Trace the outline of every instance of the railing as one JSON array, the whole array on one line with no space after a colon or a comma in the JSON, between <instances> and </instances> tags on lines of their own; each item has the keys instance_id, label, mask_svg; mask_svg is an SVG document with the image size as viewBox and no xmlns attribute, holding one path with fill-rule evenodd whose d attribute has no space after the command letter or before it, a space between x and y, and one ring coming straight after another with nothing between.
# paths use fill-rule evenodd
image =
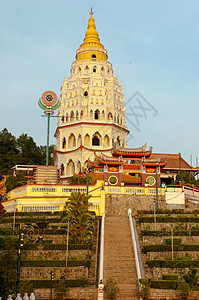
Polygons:
<instances>
[{"instance_id":1,"label":"railing","mask_svg":"<svg viewBox=\"0 0 199 300\"><path fill-rule=\"evenodd\" d=\"M141 277L142 279L141 274L141 269L139 261L137 245L136 243L135 232L132 220L131 209L128 209L128 214L130 226L131 233L133 246L135 259L136 268L138 281L138 285L140 282Z\"/></svg>"},{"instance_id":2,"label":"railing","mask_svg":"<svg viewBox=\"0 0 199 300\"><path fill-rule=\"evenodd\" d=\"M104 254L104 228L105 218L105 214L103 211L102 216L101 230L101 234L100 249L100 261L99 276L99 283L102 282L103 282L103 270Z\"/></svg>"},{"instance_id":3,"label":"railing","mask_svg":"<svg viewBox=\"0 0 199 300\"><path fill-rule=\"evenodd\" d=\"M137 230L136 225L136 221L134 217L133 216L132 221L134 230L136 243L137 247L138 258L140 267L141 274L141 278L145 278L145 272L143 263L142 258L141 251L138 238Z\"/></svg>"}]
</instances>

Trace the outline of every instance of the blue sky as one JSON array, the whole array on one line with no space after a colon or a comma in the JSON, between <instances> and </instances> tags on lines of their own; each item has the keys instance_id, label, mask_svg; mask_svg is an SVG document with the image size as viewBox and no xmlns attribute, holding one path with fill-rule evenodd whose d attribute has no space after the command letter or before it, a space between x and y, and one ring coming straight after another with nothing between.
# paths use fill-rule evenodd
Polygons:
<instances>
[{"instance_id":1,"label":"blue sky","mask_svg":"<svg viewBox=\"0 0 199 300\"><path fill-rule=\"evenodd\" d=\"M33 137L37 144L45 145L46 141L46 118L41 118L42 112L37 103L43 91L50 89L54 91L59 95L60 87L65 75L69 77L71 64L74 60L76 51L82 42L86 31L91 4L93 6L95 22L102 43L108 51L110 61L113 65L116 74L123 87L128 110L128 126L131 133L129 137L129 147L138 147L147 142L149 146L153 146L153 152L172 153L181 152L183 157L189 162L192 154L194 166L199 153L198 123L199 101L199 0L133 0L125 1L101 0L96 1L86 0L82 1L56 0L0 0L0 102L1 106L0 129L6 128L16 136L25 133ZM56 118L53 118L51 124L51 143L55 143L54 134L56 127ZM133 97L138 91L143 98ZM144 112L139 108L140 104L145 107Z\"/></svg>"}]
</instances>

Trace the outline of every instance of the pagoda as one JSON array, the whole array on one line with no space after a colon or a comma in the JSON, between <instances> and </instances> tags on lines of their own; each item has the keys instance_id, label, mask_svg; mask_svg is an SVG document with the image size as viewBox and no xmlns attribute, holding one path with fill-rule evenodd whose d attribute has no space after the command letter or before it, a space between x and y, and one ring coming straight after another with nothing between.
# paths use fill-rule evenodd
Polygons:
<instances>
[{"instance_id":1,"label":"pagoda","mask_svg":"<svg viewBox=\"0 0 199 300\"><path fill-rule=\"evenodd\" d=\"M115 144L125 147L127 146L127 135L129 132L126 125L125 118L126 112L124 106L124 97L122 87L114 73L113 66L108 60L108 56L107 51L101 43L96 28L92 8L91 11L87 29L84 40L76 52L76 59L72 64L69 78L64 80L61 86L61 90L60 101L61 103L58 114L58 124L55 134L56 140L55 163L60 169L61 179L68 177L83 170L87 165L88 160L94 160L96 153L105 152L110 155Z\"/></svg>"}]
</instances>

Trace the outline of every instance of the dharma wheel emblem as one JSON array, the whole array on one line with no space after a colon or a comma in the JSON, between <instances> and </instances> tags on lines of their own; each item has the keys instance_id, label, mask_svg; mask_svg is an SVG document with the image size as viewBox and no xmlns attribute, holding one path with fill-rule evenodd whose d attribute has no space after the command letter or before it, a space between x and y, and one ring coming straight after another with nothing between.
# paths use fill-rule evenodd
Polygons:
<instances>
[{"instance_id":1,"label":"dharma wheel emblem","mask_svg":"<svg viewBox=\"0 0 199 300\"><path fill-rule=\"evenodd\" d=\"M60 101L57 97L56 93L52 91L45 91L42 95L38 102L38 104L40 107L40 108L44 110L45 116L47 116L48 120L47 127L47 143L46 160L46 164L48 167L49 161L49 135L50 121L50 117L54 114L54 110L56 110L60 105Z\"/></svg>"},{"instance_id":2,"label":"dharma wheel emblem","mask_svg":"<svg viewBox=\"0 0 199 300\"><path fill-rule=\"evenodd\" d=\"M38 103L41 108L46 112L52 114L53 114L53 111L57 109L60 105L60 102L58 98L57 97L56 93L52 91L45 91L40 98Z\"/></svg>"}]
</instances>

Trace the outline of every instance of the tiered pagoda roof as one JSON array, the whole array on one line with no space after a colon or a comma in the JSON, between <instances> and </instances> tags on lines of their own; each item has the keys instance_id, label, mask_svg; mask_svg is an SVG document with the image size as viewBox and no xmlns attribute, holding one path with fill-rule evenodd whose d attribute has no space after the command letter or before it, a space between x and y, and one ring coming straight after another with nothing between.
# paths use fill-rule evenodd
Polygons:
<instances>
[{"instance_id":1,"label":"tiered pagoda roof","mask_svg":"<svg viewBox=\"0 0 199 300\"><path fill-rule=\"evenodd\" d=\"M148 144L146 144L139 148L123 148L119 146L116 146L112 151L112 155L115 156L121 156L127 158L139 158L146 157L146 158L150 156L152 151L152 147L149 148L149 150L146 150L146 145Z\"/></svg>"}]
</instances>

